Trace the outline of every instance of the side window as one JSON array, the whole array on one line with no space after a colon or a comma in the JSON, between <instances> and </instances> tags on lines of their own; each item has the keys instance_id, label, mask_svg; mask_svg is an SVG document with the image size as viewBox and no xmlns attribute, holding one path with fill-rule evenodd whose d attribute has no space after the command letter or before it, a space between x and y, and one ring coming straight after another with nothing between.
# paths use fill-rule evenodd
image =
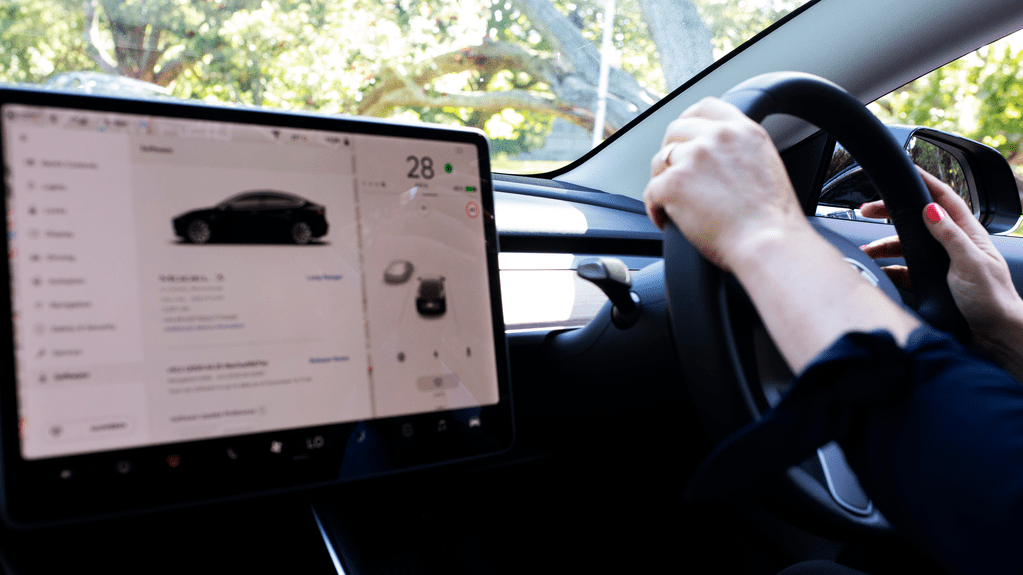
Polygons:
<instances>
[{"instance_id":1,"label":"side window","mask_svg":"<svg viewBox=\"0 0 1023 575\"><path fill-rule=\"evenodd\" d=\"M882 97L868 106L884 123L929 127L953 133L981 142L996 149L1008 160L1015 174L1018 188L1023 192L1023 101L1019 98L1023 91L1023 30L970 53Z\"/></svg>"},{"instance_id":2,"label":"side window","mask_svg":"<svg viewBox=\"0 0 1023 575\"><path fill-rule=\"evenodd\" d=\"M857 165L849 152L837 143L826 174L819 203L831 206L854 209L866 202L879 199L880 195L864 171Z\"/></svg>"},{"instance_id":3,"label":"side window","mask_svg":"<svg viewBox=\"0 0 1023 575\"><path fill-rule=\"evenodd\" d=\"M262 196L246 196L237 199L230 202L230 208L237 210L244 210L259 209L262 204Z\"/></svg>"},{"instance_id":4,"label":"side window","mask_svg":"<svg viewBox=\"0 0 1023 575\"><path fill-rule=\"evenodd\" d=\"M263 204L264 209L291 209L300 207L302 205L303 201L298 198L275 195L268 195Z\"/></svg>"},{"instance_id":5,"label":"side window","mask_svg":"<svg viewBox=\"0 0 1023 575\"><path fill-rule=\"evenodd\" d=\"M828 205L853 209L857 208L864 203L880 199L879 193L865 172L858 167L828 182L821 194L820 203Z\"/></svg>"},{"instance_id":6,"label":"side window","mask_svg":"<svg viewBox=\"0 0 1023 575\"><path fill-rule=\"evenodd\" d=\"M855 162L850 154L841 145L837 145L828 169L819 202L825 205L853 209L857 208L864 203L880 199L880 194L865 172ZM914 163L947 184L961 196L973 212L973 199L965 173L959 161L953 153L933 143L913 136L909 141L906 148Z\"/></svg>"},{"instance_id":7,"label":"side window","mask_svg":"<svg viewBox=\"0 0 1023 575\"><path fill-rule=\"evenodd\" d=\"M840 145L836 145L834 154L826 176L824 189L820 190L820 204L853 210L865 203L880 200L881 194L868 176L853 160L848 151ZM931 142L914 136L909 139L905 149L914 163L955 190L973 211L973 197L963 166L953 153Z\"/></svg>"},{"instance_id":8,"label":"side window","mask_svg":"<svg viewBox=\"0 0 1023 575\"><path fill-rule=\"evenodd\" d=\"M1004 156L1013 168L1018 188L1023 198L1023 100L1023 30L1001 39L968 54L882 97L867 107L886 124L927 127L959 135L991 146ZM839 214L834 209L855 210L862 203L879 197L867 177L857 170L852 159L844 149L838 146L830 164L820 202L828 214ZM954 188L973 209L972 199L962 167L956 157L931 143L913 138L907 147L915 162Z\"/></svg>"}]
</instances>

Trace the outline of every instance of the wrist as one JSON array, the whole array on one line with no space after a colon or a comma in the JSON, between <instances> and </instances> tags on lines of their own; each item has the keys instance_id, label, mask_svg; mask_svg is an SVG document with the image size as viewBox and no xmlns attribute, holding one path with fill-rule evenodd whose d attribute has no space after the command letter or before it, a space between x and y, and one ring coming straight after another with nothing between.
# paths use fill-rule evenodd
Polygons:
<instances>
[{"instance_id":1,"label":"wrist","mask_svg":"<svg viewBox=\"0 0 1023 575\"><path fill-rule=\"evenodd\" d=\"M738 232L733 232L734 238L728 248L721 250L722 263L726 269L740 278L749 275L757 275L762 268L774 265L774 260L788 260L805 256L821 256L821 244L831 247L802 219L797 222L785 222L775 226L764 225Z\"/></svg>"},{"instance_id":2,"label":"wrist","mask_svg":"<svg viewBox=\"0 0 1023 575\"><path fill-rule=\"evenodd\" d=\"M888 330L901 345L920 323L893 303L883 292L863 279L857 270L843 259L842 254L803 220L792 224L774 227L764 226L756 233L751 233L730 244L724 261L745 289L761 316L770 334L793 372L798 373L815 357L842 335L851 331Z\"/></svg>"},{"instance_id":3,"label":"wrist","mask_svg":"<svg viewBox=\"0 0 1023 575\"><path fill-rule=\"evenodd\" d=\"M1019 347L1023 339L1023 302L1018 295L1000 305L1000 314L997 325L971 329L975 347L986 354L1000 366L1023 382L1023 348Z\"/></svg>"}]
</instances>

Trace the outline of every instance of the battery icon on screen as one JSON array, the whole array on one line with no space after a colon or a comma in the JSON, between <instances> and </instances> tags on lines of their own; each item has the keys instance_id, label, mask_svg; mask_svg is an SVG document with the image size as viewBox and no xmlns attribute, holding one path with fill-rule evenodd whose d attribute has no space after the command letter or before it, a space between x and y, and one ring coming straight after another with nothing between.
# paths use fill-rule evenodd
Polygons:
<instances>
[{"instance_id":1,"label":"battery icon on screen","mask_svg":"<svg viewBox=\"0 0 1023 575\"><path fill-rule=\"evenodd\" d=\"M471 186L466 186L465 189L466 192L475 192L475 187Z\"/></svg>"}]
</instances>

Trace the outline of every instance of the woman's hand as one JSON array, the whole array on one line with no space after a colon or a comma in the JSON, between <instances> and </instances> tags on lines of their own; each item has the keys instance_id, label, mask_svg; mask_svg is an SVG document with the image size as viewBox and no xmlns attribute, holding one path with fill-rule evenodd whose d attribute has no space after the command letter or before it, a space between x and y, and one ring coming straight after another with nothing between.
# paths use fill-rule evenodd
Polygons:
<instances>
[{"instance_id":1,"label":"woman's hand","mask_svg":"<svg viewBox=\"0 0 1023 575\"><path fill-rule=\"evenodd\" d=\"M669 217L706 259L736 275L759 312L767 328L793 372L799 373L813 358L846 332L886 329L901 343L919 323L846 263L839 252L811 228L797 200L782 161L766 131L731 105L716 99L705 99L686 111L668 127L661 149L652 160L650 181L643 195L648 213L657 226L663 228Z\"/></svg>"},{"instance_id":2,"label":"woman's hand","mask_svg":"<svg viewBox=\"0 0 1023 575\"><path fill-rule=\"evenodd\" d=\"M948 278L949 287L958 307L963 314L971 330L974 345L988 354L1019 379L1023 379L1023 350L1019 347L1023 339L1023 302L1015 288L1006 262L994 245L985 229L974 217L963 200L949 187L922 169L921 174L935 202L927 206L922 215L930 232L947 251L950 259ZM902 248L896 236L875 241L863 247L864 252L873 258L902 257ZM905 289L911 288L907 268L903 266L892 266L884 269L895 283ZM889 216L882 201L866 203L860 209L865 217L882 218Z\"/></svg>"},{"instance_id":3,"label":"woman's hand","mask_svg":"<svg viewBox=\"0 0 1023 575\"><path fill-rule=\"evenodd\" d=\"M660 229L669 217L703 256L720 267L730 269L735 258L749 256L763 239L794 232L803 233L810 231L777 151L765 130L733 106L717 99L707 98L688 109L668 127L659 152L651 161L651 179L644 194L648 215Z\"/></svg>"}]
</instances>

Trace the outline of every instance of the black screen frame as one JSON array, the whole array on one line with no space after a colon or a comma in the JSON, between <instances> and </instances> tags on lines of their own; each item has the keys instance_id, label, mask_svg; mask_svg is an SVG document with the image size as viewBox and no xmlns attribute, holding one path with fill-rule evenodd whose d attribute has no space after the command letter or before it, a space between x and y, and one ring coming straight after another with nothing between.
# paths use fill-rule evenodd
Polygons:
<instances>
[{"instance_id":1,"label":"black screen frame","mask_svg":"<svg viewBox=\"0 0 1023 575\"><path fill-rule=\"evenodd\" d=\"M13 309L0 334L0 511L5 522L14 527L36 527L334 484L456 462L506 452L515 440L508 357L499 279L498 248L488 141L481 131L464 128L401 124L389 121L207 105L182 101L129 99L18 88L0 87L0 106L11 104L267 126L464 143L477 149L481 183L480 198L484 227L498 382L499 402L494 405L393 417L338 424L32 460L22 458L19 439ZM11 308L10 266L1 266L0 299ZM291 460L272 456L262 447L272 440L282 441ZM301 453L312 437L322 439L315 453ZM1 184L5 211L10 193L6 176ZM430 433L442 419L448 433ZM241 456L232 462L224 456L227 451ZM180 465L168 467L171 456L177 456ZM8 236L3 236L4 249L9 251ZM122 473L124 461L129 462L129 472ZM419 436L407 432L420 429Z\"/></svg>"}]
</instances>

